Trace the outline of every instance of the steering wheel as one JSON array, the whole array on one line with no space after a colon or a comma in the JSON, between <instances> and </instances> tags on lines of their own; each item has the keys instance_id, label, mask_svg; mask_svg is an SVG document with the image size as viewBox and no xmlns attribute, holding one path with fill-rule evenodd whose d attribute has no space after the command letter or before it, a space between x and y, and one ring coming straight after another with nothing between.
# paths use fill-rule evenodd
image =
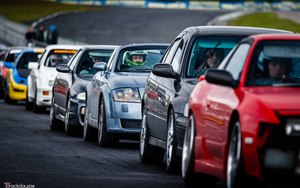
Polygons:
<instances>
[{"instance_id":1,"label":"steering wheel","mask_svg":"<svg viewBox=\"0 0 300 188\"><path fill-rule=\"evenodd\" d=\"M152 68L145 65L134 65L136 66L132 66L125 69L128 71L138 70L145 69L150 69Z\"/></svg>"},{"instance_id":2,"label":"steering wheel","mask_svg":"<svg viewBox=\"0 0 300 188\"><path fill-rule=\"evenodd\" d=\"M300 82L296 79L292 77L283 75L281 76L279 76L272 78L275 84L276 83L298 83Z\"/></svg>"}]
</instances>

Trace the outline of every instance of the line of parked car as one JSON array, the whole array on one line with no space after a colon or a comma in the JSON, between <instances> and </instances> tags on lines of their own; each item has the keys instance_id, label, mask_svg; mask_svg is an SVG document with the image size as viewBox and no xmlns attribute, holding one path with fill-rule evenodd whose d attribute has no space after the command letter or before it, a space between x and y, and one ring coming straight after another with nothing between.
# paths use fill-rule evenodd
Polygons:
<instances>
[{"instance_id":1,"label":"line of parked car","mask_svg":"<svg viewBox=\"0 0 300 188\"><path fill-rule=\"evenodd\" d=\"M300 173L300 36L295 32L273 29L246 27L216 26L199 26L186 28L169 44L155 43L133 44L120 46L112 45L89 45L85 46L67 45L50 45L44 48L10 47L3 56L0 82L1 94L9 105L19 100L26 100L25 109L38 113L50 107L50 128L54 131L63 127L67 135L73 134L75 127L82 127L84 141L97 141L100 147L116 147L121 139L138 139L140 143L139 152L140 160L145 163L166 163L166 170L171 173L180 171L186 185L197 185L214 186L219 179L227 183L227 188L233 188L247 185L264 186L269 183L297 185Z\"/></svg>"}]
</instances>

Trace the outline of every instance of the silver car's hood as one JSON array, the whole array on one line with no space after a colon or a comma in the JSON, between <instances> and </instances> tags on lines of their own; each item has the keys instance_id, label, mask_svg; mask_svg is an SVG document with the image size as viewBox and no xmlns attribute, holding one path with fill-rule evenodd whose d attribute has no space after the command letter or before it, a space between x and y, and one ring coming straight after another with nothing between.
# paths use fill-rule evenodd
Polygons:
<instances>
[{"instance_id":1,"label":"silver car's hood","mask_svg":"<svg viewBox=\"0 0 300 188\"><path fill-rule=\"evenodd\" d=\"M131 72L127 73L121 72L117 72L119 73L112 73L108 81L108 85L111 90L113 90L117 88L131 87L138 88L144 88L148 77L149 73L141 73Z\"/></svg>"}]
</instances>

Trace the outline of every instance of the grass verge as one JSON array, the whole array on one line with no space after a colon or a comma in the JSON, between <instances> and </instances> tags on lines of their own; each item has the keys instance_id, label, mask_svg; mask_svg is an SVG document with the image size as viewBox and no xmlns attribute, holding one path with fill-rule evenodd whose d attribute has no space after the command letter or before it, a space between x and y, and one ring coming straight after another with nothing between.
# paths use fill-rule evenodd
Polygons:
<instances>
[{"instance_id":1,"label":"grass verge","mask_svg":"<svg viewBox=\"0 0 300 188\"><path fill-rule=\"evenodd\" d=\"M233 20L229 21L226 25L235 26L246 26L259 27L270 28L286 30L293 31L299 33L300 33L300 25L290 20L286 19L282 19L278 17L276 13L273 13L270 12L266 13L256 13L248 15L245 15Z\"/></svg>"},{"instance_id":2,"label":"grass verge","mask_svg":"<svg viewBox=\"0 0 300 188\"><path fill-rule=\"evenodd\" d=\"M104 10L104 8L95 6L85 6L73 5L65 4L54 2L42 0L2 0L1 2L0 9L0 13L8 19L20 23L28 21L36 20L47 15L49 15L57 12L68 11L87 11Z\"/></svg>"}]
</instances>

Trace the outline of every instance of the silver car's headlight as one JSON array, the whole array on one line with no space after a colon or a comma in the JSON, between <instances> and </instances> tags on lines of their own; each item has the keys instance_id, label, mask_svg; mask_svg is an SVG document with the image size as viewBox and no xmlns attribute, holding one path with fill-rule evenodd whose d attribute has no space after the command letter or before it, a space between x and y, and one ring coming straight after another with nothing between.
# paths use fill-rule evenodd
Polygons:
<instances>
[{"instance_id":1,"label":"silver car's headlight","mask_svg":"<svg viewBox=\"0 0 300 188\"><path fill-rule=\"evenodd\" d=\"M81 100L86 100L86 96L84 91L83 93L81 93L77 94L76 99Z\"/></svg>"},{"instance_id":2,"label":"silver car's headlight","mask_svg":"<svg viewBox=\"0 0 300 188\"><path fill-rule=\"evenodd\" d=\"M121 101L136 102L140 102L140 96L137 88L118 88L120 89L116 89L112 91L113 93L113 97L114 101Z\"/></svg>"},{"instance_id":3,"label":"silver car's headlight","mask_svg":"<svg viewBox=\"0 0 300 188\"><path fill-rule=\"evenodd\" d=\"M184 117L188 117L189 107L189 103L186 103L184 107L184 114L183 112Z\"/></svg>"},{"instance_id":4,"label":"silver car's headlight","mask_svg":"<svg viewBox=\"0 0 300 188\"><path fill-rule=\"evenodd\" d=\"M287 119L287 121L285 127L286 134L289 136L300 136L300 119L292 118L291 118Z\"/></svg>"}]
</instances>

